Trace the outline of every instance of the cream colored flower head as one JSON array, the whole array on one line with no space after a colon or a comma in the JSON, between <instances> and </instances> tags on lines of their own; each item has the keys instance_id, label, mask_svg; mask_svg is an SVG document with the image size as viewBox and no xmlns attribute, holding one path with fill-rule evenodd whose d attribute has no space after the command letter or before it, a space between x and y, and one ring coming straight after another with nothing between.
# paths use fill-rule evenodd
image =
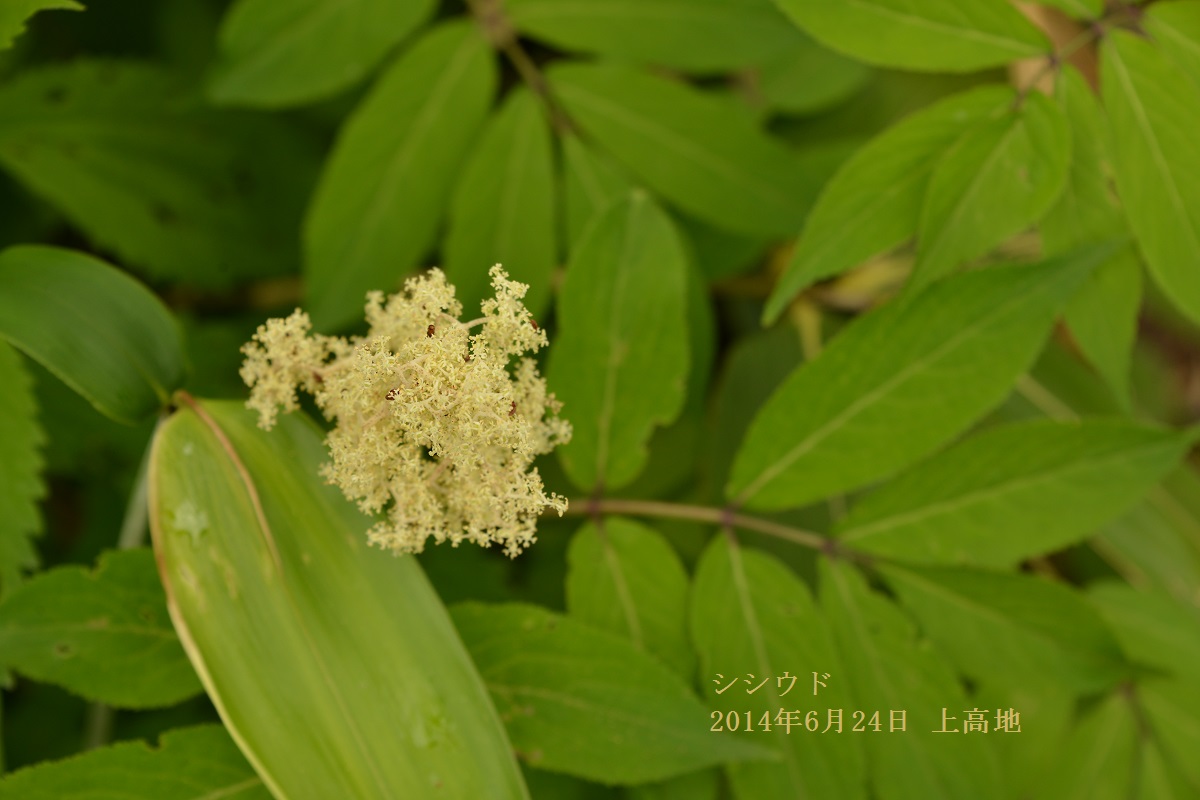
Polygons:
<instances>
[{"instance_id":1,"label":"cream colored flower head","mask_svg":"<svg viewBox=\"0 0 1200 800\"><path fill-rule=\"evenodd\" d=\"M367 514L386 514L369 532L370 542L401 552L422 552L427 540L501 545L513 557L534 541L536 520L545 507L564 513L566 499L546 492L532 460L570 439L570 424L557 416L560 407L529 355L547 344L546 336L521 302L528 286L511 281L498 264L489 271L496 297L482 303L482 317L461 323L461 307L440 269L407 280L403 292L386 298L379 291L367 295L368 336L350 339L312 334L308 316L299 310L287 318L269 320L242 349L246 358L240 374L252 391L247 406L259 412L261 428L270 429L280 408L287 412L298 408L297 390L308 392L334 427L326 439L332 459L321 471Z\"/></svg>"}]
</instances>

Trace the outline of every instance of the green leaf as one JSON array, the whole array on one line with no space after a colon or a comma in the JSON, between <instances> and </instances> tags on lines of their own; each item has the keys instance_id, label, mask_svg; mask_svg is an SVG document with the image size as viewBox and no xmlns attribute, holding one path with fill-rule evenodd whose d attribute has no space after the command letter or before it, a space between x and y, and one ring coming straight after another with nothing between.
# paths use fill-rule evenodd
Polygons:
<instances>
[{"instance_id":1,"label":"green leaf","mask_svg":"<svg viewBox=\"0 0 1200 800\"><path fill-rule=\"evenodd\" d=\"M588 225L612 204L628 196L633 187L629 180L622 173L605 155L598 153L576 135L567 130L560 137L563 154L563 183L568 251L573 253Z\"/></svg>"},{"instance_id":2,"label":"green leaf","mask_svg":"<svg viewBox=\"0 0 1200 800\"><path fill-rule=\"evenodd\" d=\"M915 638L913 627L896 606L868 588L862 576L844 562L820 562L820 604L840 654L844 672L831 677L848 685L852 708L879 711L883 731L877 733L869 729L864 735L868 769L874 791L881 800L910 800L916 798L955 800L966 797L995 800L1005 796L992 747L982 735L961 733L970 704L940 653ZM891 711L905 710L906 731L889 733L889 717ZM959 734L937 733L943 727ZM995 720L989 709L989 724Z\"/></svg>"},{"instance_id":3,"label":"green leaf","mask_svg":"<svg viewBox=\"0 0 1200 800\"><path fill-rule=\"evenodd\" d=\"M1181 601L1157 591L1139 591L1124 583L1109 580L1094 583L1087 588L1088 599L1112 628L1126 653L1137 662L1180 676L1191 676L1200 655L1200 611L1186 601Z\"/></svg>"},{"instance_id":4,"label":"green leaf","mask_svg":"<svg viewBox=\"0 0 1200 800\"><path fill-rule=\"evenodd\" d=\"M81 60L30 70L0 88L0 164L36 194L60 210L90 241L151 275L209 287L224 287L237 280L293 271L298 255L295 232L317 162L308 142L274 120L208 109L174 76L146 64Z\"/></svg>"},{"instance_id":5,"label":"green leaf","mask_svg":"<svg viewBox=\"0 0 1200 800\"><path fill-rule=\"evenodd\" d=\"M664 782L634 786L628 789L628 800L719 800L719 774L714 768L680 776Z\"/></svg>"},{"instance_id":6,"label":"green leaf","mask_svg":"<svg viewBox=\"0 0 1200 800\"><path fill-rule=\"evenodd\" d=\"M618 59L704 73L725 72L758 63L795 45L798 37L788 20L767 0L573 0L505 0L505 13L519 32L564 50L585 52Z\"/></svg>"},{"instance_id":7,"label":"green leaf","mask_svg":"<svg viewBox=\"0 0 1200 800\"><path fill-rule=\"evenodd\" d=\"M903 565L879 567L890 585L921 624L923 630L968 676L1000 685L1038 685L1046 682L1081 695L1110 688L1130 673L1116 640L1094 609L1084 599L1065 586L1028 575L959 568L925 568Z\"/></svg>"},{"instance_id":8,"label":"green leaf","mask_svg":"<svg viewBox=\"0 0 1200 800\"><path fill-rule=\"evenodd\" d=\"M646 443L655 426L671 423L683 407L689 362L685 288L687 264L683 244L668 218L643 191L636 191L621 203L608 207L576 248L558 299L559 336L549 358L548 377L574 427L572 441L558 450L560 460L573 482L583 488L618 488L634 480L646 463Z\"/></svg>"},{"instance_id":9,"label":"green leaf","mask_svg":"<svg viewBox=\"0 0 1200 800\"><path fill-rule=\"evenodd\" d=\"M38 419L38 409L33 390L33 381L16 351L0 337L0 597L19 584L24 571L35 569L40 561L31 540L42 528L38 504L45 491L42 476L43 459L41 450L46 438Z\"/></svg>"},{"instance_id":10,"label":"green leaf","mask_svg":"<svg viewBox=\"0 0 1200 800\"><path fill-rule=\"evenodd\" d=\"M1103 699L1096 707L1089 709L1069 731L1065 739L1056 746L1057 757L1055 769L1049 772L1038 788L1048 797L1065 800L1129 800L1135 775L1134 759L1137 747L1137 724L1126 698L1117 693Z\"/></svg>"},{"instance_id":11,"label":"green leaf","mask_svg":"<svg viewBox=\"0 0 1200 800\"><path fill-rule=\"evenodd\" d=\"M1101 549L1107 558L1113 555L1130 566L1122 571L1141 586L1159 586L1174 597L1192 599L1196 585L1200 585L1200 477L1190 465L1184 463L1165 478L1160 486L1153 488L1143 501L1124 515L1105 526L1092 541L1092 547Z\"/></svg>"},{"instance_id":12,"label":"green leaf","mask_svg":"<svg viewBox=\"0 0 1200 800\"><path fill-rule=\"evenodd\" d=\"M791 114L814 114L836 106L863 89L874 73L871 69L858 62L831 51L805 37L801 38L783 54L763 63L758 72L758 89L767 108Z\"/></svg>"},{"instance_id":13,"label":"green leaf","mask_svg":"<svg viewBox=\"0 0 1200 800\"><path fill-rule=\"evenodd\" d=\"M769 752L751 743L734 742L710 735L708 713L684 682L665 666L624 639L530 604L490 605L467 603L452 608L454 621L504 717L515 747L532 766L614 784L633 784L659 780L725 761L769 756Z\"/></svg>"},{"instance_id":14,"label":"green leaf","mask_svg":"<svg viewBox=\"0 0 1200 800\"><path fill-rule=\"evenodd\" d=\"M913 115L884 131L850 158L825 187L807 220L795 252L773 291L764 311L764 322L773 323L793 297L813 282L838 274L913 237L917 230L921 206L932 172L946 151L971 129L1003 113L1015 98L1011 89L998 86L986 86L955 95Z\"/></svg>"},{"instance_id":15,"label":"green leaf","mask_svg":"<svg viewBox=\"0 0 1200 800\"><path fill-rule=\"evenodd\" d=\"M417 265L432 245L459 170L489 109L497 78L492 53L478 28L468 21L446 22L423 36L386 71L342 127L310 206L303 233L309 307L316 327L342 326L360 315L366 291L392 289L406 272Z\"/></svg>"},{"instance_id":16,"label":"green leaf","mask_svg":"<svg viewBox=\"0 0 1200 800\"><path fill-rule=\"evenodd\" d=\"M946 279L904 302L894 302L855 321L817 358L796 370L759 412L738 453L726 494L737 503L761 509L798 507L885 476L923 456L960 432L1003 399L1015 378L1031 364L1061 306L1091 268L1108 256L1112 246L1089 249L1071 257L1029 265L988 269Z\"/></svg>"},{"instance_id":17,"label":"green leaf","mask_svg":"<svg viewBox=\"0 0 1200 800\"><path fill-rule=\"evenodd\" d=\"M937 0L848 0L834 4L817 0L776 0L777 5L808 33L827 46L868 63L904 69L943 72L966 72L1048 53L1051 47L1042 34L1010 4L993 0L961 0L952 4Z\"/></svg>"},{"instance_id":18,"label":"green leaf","mask_svg":"<svg viewBox=\"0 0 1200 800\"><path fill-rule=\"evenodd\" d=\"M910 284L911 288L922 286L979 256L1036 221L1048 210L1063 190L1070 162L1071 138L1067 119L1049 99L1035 91L1025 97L1019 108L975 127L953 146L933 171L922 207L918 231L917 261Z\"/></svg>"},{"instance_id":19,"label":"green leaf","mask_svg":"<svg viewBox=\"0 0 1200 800\"><path fill-rule=\"evenodd\" d=\"M25 24L30 17L40 11L54 9L77 10L85 10L82 5L72 0L10 0L0 10L0 50L9 48L17 37L25 31Z\"/></svg>"},{"instance_id":20,"label":"green leaf","mask_svg":"<svg viewBox=\"0 0 1200 800\"><path fill-rule=\"evenodd\" d=\"M697 568L691 606L692 635L701 660L701 673L711 707L744 718L748 712L755 729L754 740L772 743L782 754L782 763L737 764L726 768L737 798L865 798L862 751L857 741L848 737L850 720L847 715L847 735L806 736L801 722L799 732L776 723L768 733L760 722L763 713L773 722L781 709L800 709L801 720L811 710L820 709L821 725L826 723L825 708L851 707L829 628L815 607L807 587L774 557L742 547L720 535L708 546ZM816 700L814 680L817 672L836 677ZM723 738L740 736L725 730Z\"/></svg>"},{"instance_id":21,"label":"green leaf","mask_svg":"<svg viewBox=\"0 0 1200 800\"><path fill-rule=\"evenodd\" d=\"M1200 128L1200 85L1179 80L1179 68L1148 42L1116 29L1106 39L1102 48L1102 92L1110 121L1116 184L1129 222L1151 274L1177 308L1195 321L1200 320L1200 273L1194 267L1194 254L1200 251L1200 184L1185 177L1200 173L1200 149L1196 148L1192 132Z\"/></svg>"},{"instance_id":22,"label":"green leaf","mask_svg":"<svg viewBox=\"0 0 1200 800\"><path fill-rule=\"evenodd\" d=\"M1077 19L1086 20L1097 20L1104 15L1105 0L1041 0L1040 5L1055 7Z\"/></svg>"},{"instance_id":23,"label":"green leaf","mask_svg":"<svg viewBox=\"0 0 1200 800\"><path fill-rule=\"evenodd\" d=\"M531 286L524 303L537 318L542 314L551 297L550 278L557 260L555 207L556 203L550 133L538 100L528 89L520 88L511 93L498 113L490 120L459 179L451 206L449 230L443 246L443 266L469 316L473 317L484 299L493 296L487 271L496 263L504 264L510 277Z\"/></svg>"},{"instance_id":24,"label":"green leaf","mask_svg":"<svg viewBox=\"0 0 1200 800\"><path fill-rule=\"evenodd\" d=\"M169 620L152 553L147 549L106 552L95 571L73 566L55 568L40 575L6 596L0 607L0 657L4 665L37 680L54 683L87 698L130 709L171 705L198 693L201 688Z\"/></svg>"},{"instance_id":25,"label":"green leaf","mask_svg":"<svg viewBox=\"0 0 1200 800\"><path fill-rule=\"evenodd\" d=\"M1143 28L1163 53L1176 62L1196 84L1200 85L1200 2L1186 0L1156 5L1147 9L1142 21Z\"/></svg>"},{"instance_id":26,"label":"green leaf","mask_svg":"<svg viewBox=\"0 0 1200 800\"><path fill-rule=\"evenodd\" d=\"M837 526L843 543L877 555L939 563L969 563L1001 567L1056 550L1092 534L1096 528L1130 508L1180 462L1190 446L1190 437L1171 431L1120 421L1055 422L1045 420L992 428L964 441L925 462L863 500Z\"/></svg>"},{"instance_id":27,"label":"green leaf","mask_svg":"<svg viewBox=\"0 0 1200 800\"><path fill-rule=\"evenodd\" d=\"M133 278L88 255L59 248L29 245L13 247L0 252L0 334L56 375L108 417L131 424L146 419L168 403L172 392L183 384L185 364L181 334L172 315L153 294Z\"/></svg>"},{"instance_id":28,"label":"green leaf","mask_svg":"<svg viewBox=\"0 0 1200 800\"><path fill-rule=\"evenodd\" d=\"M1044 252L1052 256L1108 237L1125 228L1124 218L1109 187L1108 173L1111 156L1107 145L1108 125L1090 88L1077 70L1063 69L1055 86L1058 103L1072 130L1072 160L1064 191L1040 224ZM1065 318L1078 346L1104 379L1126 411L1131 407L1129 377L1141 298L1141 269L1132 243L1096 270L1066 308Z\"/></svg>"},{"instance_id":29,"label":"green leaf","mask_svg":"<svg viewBox=\"0 0 1200 800\"><path fill-rule=\"evenodd\" d=\"M396 557L367 547L365 531L371 521L317 475L326 455L318 428L305 418L290 414L266 434L240 402L190 403L158 428L150 463L151 528L173 623L204 686L225 723L276 798L386 798L431 795L512 800L528 797L497 713L444 608L412 557Z\"/></svg>"},{"instance_id":30,"label":"green leaf","mask_svg":"<svg viewBox=\"0 0 1200 800\"><path fill-rule=\"evenodd\" d=\"M618 517L607 517L600 523L587 523L573 536L567 556L566 599L570 616L592 626L627 638L638 648L655 656L686 681L692 681L695 664L686 624L689 579L679 558L662 534L634 521Z\"/></svg>"},{"instance_id":31,"label":"green leaf","mask_svg":"<svg viewBox=\"0 0 1200 800\"><path fill-rule=\"evenodd\" d=\"M150 748L143 742L125 742L60 761L43 763L7 775L0 782L0 797L4 800L91 800L104 796L119 796L125 800L201 800L216 798L223 800L269 800L271 795L225 731L218 724L169 731L163 735L157 749Z\"/></svg>"},{"instance_id":32,"label":"green leaf","mask_svg":"<svg viewBox=\"0 0 1200 800\"><path fill-rule=\"evenodd\" d=\"M379 64L386 54L427 18L435 4L432 0L411 0L401 3L381 0L305 0L299 3L270 0L239 0L226 14L220 29L219 56L208 84L208 94L216 103L274 107L302 104L332 95L359 81Z\"/></svg>"},{"instance_id":33,"label":"green leaf","mask_svg":"<svg viewBox=\"0 0 1200 800\"><path fill-rule=\"evenodd\" d=\"M731 114L727 104L690 87L624 66L604 64L570 64L553 68L547 75L557 98L580 127L609 151L646 185L686 211L719 226L742 233L783 236L793 233L807 212L819 186L813 167L760 130L748 116Z\"/></svg>"}]
</instances>

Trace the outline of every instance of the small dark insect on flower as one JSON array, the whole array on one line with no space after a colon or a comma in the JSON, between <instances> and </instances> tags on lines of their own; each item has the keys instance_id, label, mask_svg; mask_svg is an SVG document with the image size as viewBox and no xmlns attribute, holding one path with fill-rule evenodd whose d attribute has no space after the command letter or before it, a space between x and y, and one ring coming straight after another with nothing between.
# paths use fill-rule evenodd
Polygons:
<instances>
[{"instance_id":1,"label":"small dark insect on flower","mask_svg":"<svg viewBox=\"0 0 1200 800\"><path fill-rule=\"evenodd\" d=\"M508 415L509 417L513 417L516 413L517 405L515 401L512 401L510 409Z\"/></svg>"},{"instance_id":2,"label":"small dark insect on flower","mask_svg":"<svg viewBox=\"0 0 1200 800\"><path fill-rule=\"evenodd\" d=\"M534 330L538 330L539 327L535 319L530 318L530 323L532 327Z\"/></svg>"},{"instance_id":3,"label":"small dark insect on flower","mask_svg":"<svg viewBox=\"0 0 1200 800\"><path fill-rule=\"evenodd\" d=\"M398 397L399 393L399 388L391 388L387 393L386 398L390 401L394 401Z\"/></svg>"},{"instance_id":4,"label":"small dark insect on flower","mask_svg":"<svg viewBox=\"0 0 1200 800\"><path fill-rule=\"evenodd\" d=\"M427 330L427 337L433 337L435 332L435 327L433 324L429 324Z\"/></svg>"}]
</instances>

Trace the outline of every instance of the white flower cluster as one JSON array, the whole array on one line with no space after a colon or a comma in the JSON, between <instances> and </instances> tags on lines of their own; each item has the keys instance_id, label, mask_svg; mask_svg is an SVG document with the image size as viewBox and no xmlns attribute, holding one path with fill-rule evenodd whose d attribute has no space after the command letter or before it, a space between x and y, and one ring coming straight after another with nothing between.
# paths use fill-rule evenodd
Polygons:
<instances>
[{"instance_id":1,"label":"white flower cluster","mask_svg":"<svg viewBox=\"0 0 1200 800\"><path fill-rule=\"evenodd\" d=\"M545 507L564 513L566 499L546 492L532 460L570 439L570 424L557 416L561 404L549 393L532 357L548 341L521 301L528 286L509 280L499 264L490 271L495 298L484 302L480 319L460 322L461 306L440 269L408 280L403 293L386 297L373 291L366 305L368 336L351 340L312 334L308 316L299 310L287 318L269 320L242 349L246 358L240 374L252 391L248 406L260 413L260 426L269 430L279 409L296 410L298 389L310 393L323 414L335 424L326 441L332 458L321 473L368 514L387 513L369 532L370 542L401 552L420 552L430 536L435 542L499 544L513 557L535 540L536 519Z\"/></svg>"}]
</instances>

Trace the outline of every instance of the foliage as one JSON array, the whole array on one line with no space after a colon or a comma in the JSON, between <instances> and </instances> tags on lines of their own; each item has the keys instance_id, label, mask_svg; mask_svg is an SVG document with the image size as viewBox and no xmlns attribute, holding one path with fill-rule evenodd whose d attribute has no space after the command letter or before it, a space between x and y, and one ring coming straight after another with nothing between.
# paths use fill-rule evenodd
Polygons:
<instances>
[{"instance_id":1,"label":"foliage","mask_svg":"<svg viewBox=\"0 0 1200 800\"><path fill-rule=\"evenodd\" d=\"M304 0L170 0L123 3L19 0L0 11L0 630L4 695L0 798L390 797L771 800L778 798L1187 798L1199 795L1200 479L1193 464L1200 313L1200 0L572 0Z\"/></svg>"}]
</instances>

